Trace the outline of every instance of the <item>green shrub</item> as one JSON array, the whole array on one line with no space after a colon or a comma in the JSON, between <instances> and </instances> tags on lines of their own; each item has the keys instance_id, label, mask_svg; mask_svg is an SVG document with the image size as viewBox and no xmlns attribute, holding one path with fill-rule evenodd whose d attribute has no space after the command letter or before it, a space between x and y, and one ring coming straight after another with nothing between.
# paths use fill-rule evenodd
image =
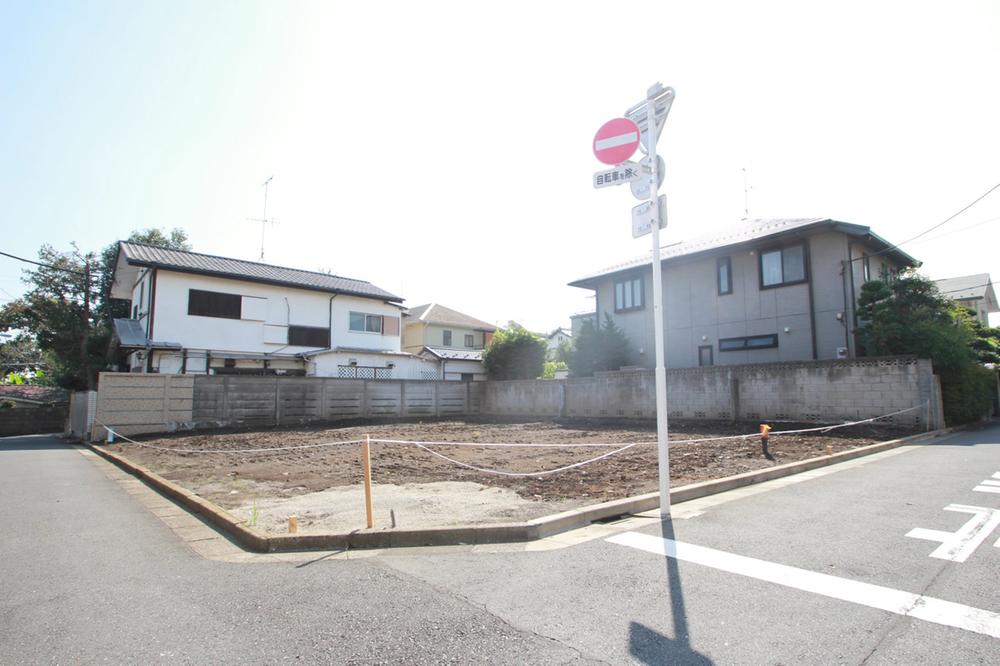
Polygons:
<instances>
[{"instance_id":1,"label":"green shrub","mask_svg":"<svg viewBox=\"0 0 1000 666\"><path fill-rule=\"evenodd\" d=\"M972 364L965 364L957 368L941 371L941 378L945 421L949 426L975 422L989 415L992 407L992 402L997 390L996 371L986 367Z\"/></svg>"},{"instance_id":2,"label":"green shrub","mask_svg":"<svg viewBox=\"0 0 1000 666\"><path fill-rule=\"evenodd\" d=\"M542 376L547 349L545 342L539 337L520 327L515 326L509 329L499 329L484 352L482 361L490 379L506 380L517 379L534 379Z\"/></svg>"}]
</instances>

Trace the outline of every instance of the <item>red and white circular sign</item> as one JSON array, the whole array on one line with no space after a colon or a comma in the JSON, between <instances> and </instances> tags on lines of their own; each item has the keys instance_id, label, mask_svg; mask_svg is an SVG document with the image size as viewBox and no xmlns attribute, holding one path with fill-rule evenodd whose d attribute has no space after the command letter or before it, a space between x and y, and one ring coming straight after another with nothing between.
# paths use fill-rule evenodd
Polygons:
<instances>
[{"instance_id":1,"label":"red and white circular sign","mask_svg":"<svg viewBox=\"0 0 1000 666\"><path fill-rule=\"evenodd\" d=\"M616 118L602 125L594 137L593 146L594 153L598 160L608 165L616 165L626 161L633 155L640 142L640 134L638 126L632 121L626 118Z\"/></svg>"}]
</instances>

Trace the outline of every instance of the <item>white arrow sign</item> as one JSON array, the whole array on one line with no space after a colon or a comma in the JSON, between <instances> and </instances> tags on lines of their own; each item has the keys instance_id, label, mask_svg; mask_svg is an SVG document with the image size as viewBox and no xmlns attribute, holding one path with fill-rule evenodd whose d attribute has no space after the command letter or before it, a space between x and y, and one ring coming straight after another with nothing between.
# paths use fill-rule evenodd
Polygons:
<instances>
[{"instance_id":1,"label":"white arrow sign","mask_svg":"<svg viewBox=\"0 0 1000 666\"><path fill-rule=\"evenodd\" d=\"M642 171L637 163L631 161L627 161L609 170L595 172L593 176L594 189L620 185L638 180L644 176Z\"/></svg>"},{"instance_id":2,"label":"white arrow sign","mask_svg":"<svg viewBox=\"0 0 1000 666\"><path fill-rule=\"evenodd\" d=\"M632 208L632 234L635 239L652 232L653 224L653 214L651 202L646 202ZM666 196L661 194L658 198L659 228L662 229L666 227Z\"/></svg>"}]
</instances>

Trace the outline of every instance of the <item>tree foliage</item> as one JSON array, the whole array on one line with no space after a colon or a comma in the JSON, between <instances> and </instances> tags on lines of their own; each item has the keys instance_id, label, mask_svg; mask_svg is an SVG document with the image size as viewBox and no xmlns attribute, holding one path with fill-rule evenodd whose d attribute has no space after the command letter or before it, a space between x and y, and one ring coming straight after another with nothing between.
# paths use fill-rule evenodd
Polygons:
<instances>
[{"instance_id":1,"label":"tree foliage","mask_svg":"<svg viewBox=\"0 0 1000 666\"><path fill-rule=\"evenodd\" d=\"M988 412L995 386L993 373L980 365L980 357L976 348L978 338L974 321L965 309L939 294L932 282L916 274L906 274L891 282L872 281L863 285L858 310L859 317L865 322L858 330L859 338L867 353L873 355L911 354L930 359L941 380L946 421L951 425L977 420Z\"/></svg>"},{"instance_id":2,"label":"tree foliage","mask_svg":"<svg viewBox=\"0 0 1000 666\"><path fill-rule=\"evenodd\" d=\"M16 330L29 338L45 358L48 369L47 376L55 383L69 389L86 389L95 387L96 373L106 367L112 317L127 316L127 303L116 305L110 297L110 290L117 254L117 243L104 248L99 259L96 253L81 253L74 243L70 252L59 251L46 244L38 252L38 265L25 271L22 280L29 288L24 295L0 308L0 331ZM189 249L186 234L178 228L168 234L156 229L145 229L131 233L128 240L178 249Z\"/></svg>"},{"instance_id":3,"label":"tree foliage","mask_svg":"<svg viewBox=\"0 0 1000 666\"><path fill-rule=\"evenodd\" d=\"M502 380L515 379L532 379L541 377L546 356L546 344L540 337L519 326L498 330L483 354L483 364L490 378Z\"/></svg>"},{"instance_id":4,"label":"tree foliage","mask_svg":"<svg viewBox=\"0 0 1000 666\"><path fill-rule=\"evenodd\" d=\"M589 321L584 322L579 333L574 341L574 348L569 358L568 364L573 376L578 377L592 376L596 372L601 371L616 370L628 364L631 350L630 342L622 330L616 326L610 314L605 313L604 325L595 325Z\"/></svg>"}]
</instances>

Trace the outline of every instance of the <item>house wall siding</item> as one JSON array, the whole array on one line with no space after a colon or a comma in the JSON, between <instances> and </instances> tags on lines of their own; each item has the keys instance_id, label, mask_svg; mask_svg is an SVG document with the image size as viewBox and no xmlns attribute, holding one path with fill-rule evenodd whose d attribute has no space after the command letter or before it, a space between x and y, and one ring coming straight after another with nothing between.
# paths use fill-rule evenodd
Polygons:
<instances>
[{"instance_id":1,"label":"house wall siding","mask_svg":"<svg viewBox=\"0 0 1000 666\"><path fill-rule=\"evenodd\" d=\"M835 232L822 232L802 238L786 239L776 245L764 244L751 248L741 248L693 259L669 262L663 266L664 327L667 368L698 367L698 347L710 345L716 366L814 360L813 330L815 334L815 360L836 360L838 349L848 345L848 326L852 325L850 306L845 307L845 296L850 294L850 274L844 274L844 262L848 255L848 236ZM602 325L608 313L629 339L634 349L629 364L652 369L655 364L654 328L652 322L652 270L645 266L628 275L609 277L595 288L598 317ZM760 251L775 247L786 247L802 242L806 244L809 282L762 289L760 283ZM644 307L637 310L614 312L614 283L634 276L641 276L644 292ZM723 339L768 334L778 334L778 347L753 350L721 351L718 342ZM854 240L852 248L855 294L859 295L863 280L861 256L875 251ZM730 259L732 293L718 294L717 262L723 256ZM870 256L872 280L884 270L894 270L895 266L883 256Z\"/></svg>"},{"instance_id":2,"label":"house wall siding","mask_svg":"<svg viewBox=\"0 0 1000 666\"><path fill-rule=\"evenodd\" d=\"M185 348L254 353L277 352L292 354L315 348L287 345L287 327L291 325L327 328L330 324L330 294L228 279L171 272L162 269L158 271L156 289L155 338L160 341L181 343ZM354 311L387 316L400 317L399 309L381 301L339 294L333 300L333 327L330 346L348 346L379 350L400 351L400 336L349 331L349 312ZM188 293L190 288L227 293L266 300L262 307L256 307L263 319L231 319L188 315Z\"/></svg>"}]
</instances>

